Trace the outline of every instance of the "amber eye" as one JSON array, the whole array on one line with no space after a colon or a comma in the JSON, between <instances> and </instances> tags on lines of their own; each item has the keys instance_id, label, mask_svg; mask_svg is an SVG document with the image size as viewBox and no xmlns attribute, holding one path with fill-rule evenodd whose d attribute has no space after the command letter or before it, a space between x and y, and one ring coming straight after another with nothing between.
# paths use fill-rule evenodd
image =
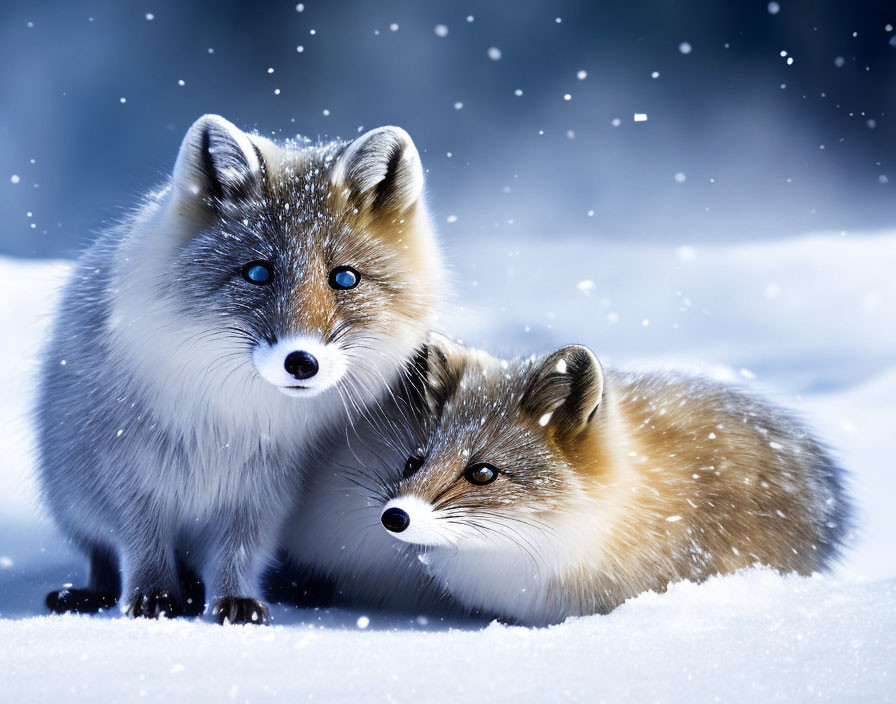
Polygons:
<instances>
[{"instance_id":1,"label":"amber eye","mask_svg":"<svg viewBox=\"0 0 896 704\"><path fill-rule=\"evenodd\" d=\"M403 478L407 479L415 474L424 464L424 460L416 456L411 456L407 458L403 471Z\"/></svg>"},{"instance_id":2,"label":"amber eye","mask_svg":"<svg viewBox=\"0 0 896 704\"><path fill-rule=\"evenodd\" d=\"M472 484L477 485L486 485L491 483L497 479L499 473L496 468L485 463L481 463L472 465L465 470L464 475L465 479Z\"/></svg>"}]
</instances>

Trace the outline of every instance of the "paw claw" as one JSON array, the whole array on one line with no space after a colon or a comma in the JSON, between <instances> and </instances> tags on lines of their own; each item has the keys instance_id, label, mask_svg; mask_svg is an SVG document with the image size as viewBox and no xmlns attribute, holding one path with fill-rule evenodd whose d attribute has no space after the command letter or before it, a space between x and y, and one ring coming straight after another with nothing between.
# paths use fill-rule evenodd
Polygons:
<instances>
[{"instance_id":1,"label":"paw claw","mask_svg":"<svg viewBox=\"0 0 896 704\"><path fill-rule=\"evenodd\" d=\"M173 618L183 615L183 609L178 601L168 592L137 592L132 598L126 613L135 618L141 617L155 619L160 617Z\"/></svg>"},{"instance_id":2,"label":"paw claw","mask_svg":"<svg viewBox=\"0 0 896 704\"><path fill-rule=\"evenodd\" d=\"M266 624L271 620L268 608L263 602L252 598L230 597L225 597L216 601L212 609L212 614L221 625L227 622L234 624Z\"/></svg>"}]
</instances>

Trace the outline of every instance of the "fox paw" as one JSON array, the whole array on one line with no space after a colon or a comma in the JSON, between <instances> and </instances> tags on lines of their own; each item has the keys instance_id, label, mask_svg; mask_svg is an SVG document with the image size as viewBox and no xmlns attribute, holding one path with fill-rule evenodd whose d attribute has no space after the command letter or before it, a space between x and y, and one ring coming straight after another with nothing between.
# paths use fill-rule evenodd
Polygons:
<instances>
[{"instance_id":1,"label":"fox paw","mask_svg":"<svg viewBox=\"0 0 896 704\"><path fill-rule=\"evenodd\" d=\"M227 621L234 624L265 624L270 622L270 615L267 606L262 602L252 598L232 597L224 597L216 601L212 609L212 614L221 625Z\"/></svg>"},{"instance_id":2,"label":"fox paw","mask_svg":"<svg viewBox=\"0 0 896 704\"><path fill-rule=\"evenodd\" d=\"M102 593L87 589L64 588L57 591L50 592L46 597L45 602L50 611L60 614L69 612L76 613L94 613L114 607L117 602L117 595L110 593Z\"/></svg>"},{"instance_id":3,"label":"fox paw","mask_svg":"<svg viewBox=\"0 0 896 704\"><path fill-rule=\"evenodd\" d=\"M179 602L168 592L145 592L139 591L132 597L127 612L130 616L156 619L162 616L173 618L183 615L183 609Z\"/></svg>"}]
</instances>

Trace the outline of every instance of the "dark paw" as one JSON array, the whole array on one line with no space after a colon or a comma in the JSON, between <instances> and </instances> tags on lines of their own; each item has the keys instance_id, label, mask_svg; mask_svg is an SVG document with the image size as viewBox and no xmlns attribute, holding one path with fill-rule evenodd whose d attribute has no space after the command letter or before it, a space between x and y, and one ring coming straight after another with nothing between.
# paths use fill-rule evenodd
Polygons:
<instances>
[{"instance_id":1,"label":"dark paw","mask_svg":"<svg viewBox=\"0 0 896 704\"><path fill-rule=\"evenodd\" d=\"M173 618L183 615L184 610L178 601L168 592L156 592L152 593L138 592L132 598L128 610L129 616L156 619L162 616Z\"/></svg>"},{"instance_id":2,"label":"dark paw","mask_svg":"<svg viewBox=\"0 0 896 704\"><path fill-rule=\"evenodd\" d=\"M117 604L117 595L110 593L101 593L86 589L65 588L60 590L51 592L47 595L45 602L50 611L60 614L69 612L78 613L95 613L102 610L110 609Z\"/></svg>"},{"instance_id":3,"label":"dark paw","mask_svg":"<svg viewBox=\"0 0 896 704\"><path fill-rule=\"evenodd\" d=\"M226 621L235 624L243 624L247 623L258 624L265 624L270 622L270 614L265 604L255 599L235 597L225 597L216 601L212 610L213 615L221 625Z\"/></svg>"}]
</instances>

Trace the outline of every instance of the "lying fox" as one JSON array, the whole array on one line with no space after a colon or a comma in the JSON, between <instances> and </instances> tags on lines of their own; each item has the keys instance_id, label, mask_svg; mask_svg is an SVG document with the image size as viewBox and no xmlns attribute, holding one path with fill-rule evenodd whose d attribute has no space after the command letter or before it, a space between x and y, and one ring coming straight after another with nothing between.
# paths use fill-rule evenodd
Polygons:
<instances>
[{"instance_id":1,"label":"lying fox","mask_svg":"<svg viewBox=\"0 0 896 704\"><path fill-rule=\"evenodd\" d=\"M718 382L667 374L633 375L604 370L589 348L571 345L539 359L503 361L434 335L414 366L412 390L357 430L358 439L316 475L305 498L308 514L291 520L288 544L295 560L334 579L346 597L420 609L435 605L480 611L525 624L550 624L570 616L609 612L629 597L681 580L698 580L757 564L804 575L826 568L837 555L848 525L849 507L840 470L823 447L790 414ZM315 542L310 543L308 521L315 523Z\"/></svg>"}]
</instances>

